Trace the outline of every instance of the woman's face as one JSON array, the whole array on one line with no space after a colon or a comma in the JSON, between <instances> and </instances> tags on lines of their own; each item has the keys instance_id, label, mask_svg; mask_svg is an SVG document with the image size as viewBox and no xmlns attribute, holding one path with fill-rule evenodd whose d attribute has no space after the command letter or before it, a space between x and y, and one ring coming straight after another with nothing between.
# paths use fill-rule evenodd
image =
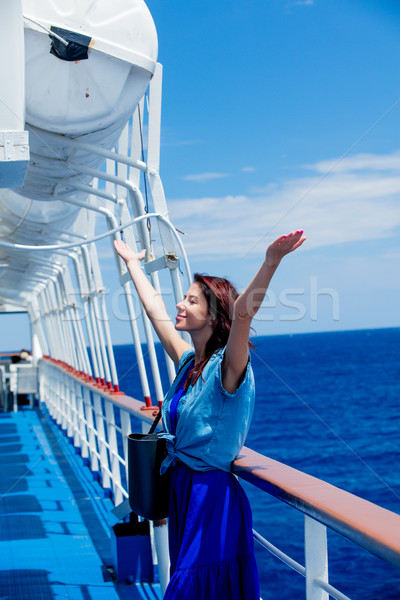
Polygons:
<instances>
[{"instance_id":1,"label":"woman's face","mask_svg":"<svg viewBox=\"0 0 400 600\"><path fill-rule=\"evenodd\" d=\"M186 331L190 332L200 330L212 324L211 318L208 311L208 306L206 298L199 283L195 282L189 288L182 301L176 305L178 313L176 319L175 328L180 331Z\"/></svg>"}]
</instances>

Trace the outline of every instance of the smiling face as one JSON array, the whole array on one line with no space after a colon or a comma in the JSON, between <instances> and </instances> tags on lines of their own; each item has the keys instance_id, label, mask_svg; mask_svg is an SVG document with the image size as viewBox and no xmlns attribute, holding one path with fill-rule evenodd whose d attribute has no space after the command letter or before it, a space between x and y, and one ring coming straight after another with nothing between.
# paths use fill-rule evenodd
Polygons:
<instances>
[{"instance_id":1,"label":"smiling face","mask_svg":"<svg viewBox=\"0 0 400 600\"><path fill-rule=\"evenodd\" d=\"M178 313L176 319L175 328L179 331L195 332L205 329L211 329L212 321L209 314L207 301L200 284L195 282L189 288L182 301L176 305Z\"/></svg>"}]
</instances>

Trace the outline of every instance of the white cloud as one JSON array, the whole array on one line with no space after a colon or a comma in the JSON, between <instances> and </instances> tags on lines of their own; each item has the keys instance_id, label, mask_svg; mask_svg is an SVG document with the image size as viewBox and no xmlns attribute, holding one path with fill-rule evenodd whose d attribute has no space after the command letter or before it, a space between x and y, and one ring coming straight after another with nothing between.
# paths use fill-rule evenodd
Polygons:
<instances>
[{"instance_id":1,"label":"white cloud","mask_svg":"<svg viewBox=\"0 0 400 600\"><path fill-rule=\"evenodd\" d=\"M307 167L321 173L325 173L333 171L336 173L342 172L359 171L400 171L400 151L389 155L383 155L369 154L365 153L356 155L350 158L329 160L319 162L314 165L310 165Z\"/></svg>"},{"instance_id":2,"label":"white cloud","mask_svg":"<svg viewBox=\"0 0 400 600\"><path fill-rule=\"evenodd\" d=\"M202 183L217 179L224 178L229 176L230 175L226 173L212 172L207 172L205 173L195 174L191 174L184 176L183 177L184 180Z\"/></svg>"},{"instance_id":3,"label":"white cloud","mask_svg":"<svg viewBox=\"0 0 400 600\"><path fill-rule=\"evenodd\" d=\"M381 255L381 258L386 260L394 260L399 262L400 265L400 250L392 250L394 249L390 250ZM392 278L396 281L398 281L398 278Z\"/></svg>"},{"instance_id":4,"label":"white cloud","mask_svg":"<svg viewBox=\"0 0 400 600\"><path fill-rule=\"evenodd\" d=\"M298 6L309 6L314 5L314 0L297 0L297 1L293 3L293 5Z\"/></svg>"},{"instance_id":5,"label":"white cloud","mask_svg":"<svg viewBox=\"0 0 400 600\"><path fill-rule=\"evenodd\" d=\"M252 172L256 171L255 167L249 166L244 166L246 167L242 167L241 171L244 172Z\"/></svg>"},{"instance_id":6,"label":"white cloud","mask_svg":"<svg viewBox=\"0 0 400 600\"><path fill-rule=\"evenodd\" d=\"M393 236L400 225L400 173L388 172L384 165L396 164L398 154L385 156L359 155L341 161L342 169L339 173L335 171L325 176L309 176L286 181L282 184L269 184L263 189L254 190L249 195L196 198L168 201L172 221L191 236L184 244L191 255L243 256L247 252L260 253L272 239L284 232L303 227L308 237L307 245L309 249L341 243L378 239ZM322 162L311 167L319 173ZM360 172L362 163L367 166Z\"/></svg>"}]
</instances>

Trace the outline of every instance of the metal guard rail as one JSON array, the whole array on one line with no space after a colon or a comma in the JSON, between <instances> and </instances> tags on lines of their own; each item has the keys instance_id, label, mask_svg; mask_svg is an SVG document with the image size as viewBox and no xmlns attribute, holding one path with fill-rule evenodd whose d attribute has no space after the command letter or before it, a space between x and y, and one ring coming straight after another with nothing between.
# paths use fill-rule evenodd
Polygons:
<instances>
[{"instance_id":1,"label":"metal guard rail","mask_svg":"<svg viewBox=\"0 0 400 600\"><path fill-rule=\"evenodd\" d=\"M328 600L329 596L339 600L350 599L328 583L328 563L326 526L373 554L400 569L400 516L390 511L325 482L244 447L233 465L233 472L239 477L302 512L305 517L305 556L306 568L298 564L255 532L254 537L266 549L306 578L306 600ZM92 470L99 471L103 487L112 489L116 505L128 496L121 477L120 468L127 467L127 450L126 437L131 431L131 417L137 418L144 424L150 424L154 418L152 411L143 411L144 403L125 395L114 395L61 361L46 357L39 362L40 396L54 419L81 450L81 456L90 459ZM118 455L116 439L118 433L122 436L123 456ZM113 409L120 410L121 426L116 426ZM65 407L60 406L60 396L64 396ZM80 405L73 400L74 395L81 400ZM51 377L45 377L50 367Z\"/></svg>"}]
</instances>

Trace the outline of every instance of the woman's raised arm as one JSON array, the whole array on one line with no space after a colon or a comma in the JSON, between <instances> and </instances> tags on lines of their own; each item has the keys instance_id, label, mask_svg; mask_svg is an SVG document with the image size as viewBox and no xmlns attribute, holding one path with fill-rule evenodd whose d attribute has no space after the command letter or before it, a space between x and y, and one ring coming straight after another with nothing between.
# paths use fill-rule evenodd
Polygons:
<instances>
[{"instance_id":1,"label":"woman's raised arm","mask_svg":"<svg viewBox=\"0 0 400 600\"><path fill-rule=\"evenodd\" d=\"M252 280L244 291L235 302L231 329L227 344L222 371L222 382L225 389L229 392L233 392L239 385L248 361L248 345L251 323L253 318L262 304L270 282L283 257L301 246L305 240L302 229L281 236L269 245L267 250L265 260Z\"/></svg>"},{"instance_id":2,"label":"woman's raised arm","mask_svg":"<svg viewBox=\"0 0 400 600\"><path fill-rule=\"evenodd\" d=\"M189 344L183 340L177 331L168 314L164 303L161 297L156 291L142 270L140 263L144 259L146 251L144 249L139 253L133 251L130 246L121 240L116 240L114 243L115 248L118 253L125 262L145 311L149 318L165 350L177 366L180 358L185 351L191 348Z\"/></svg>"}]
</instances>

